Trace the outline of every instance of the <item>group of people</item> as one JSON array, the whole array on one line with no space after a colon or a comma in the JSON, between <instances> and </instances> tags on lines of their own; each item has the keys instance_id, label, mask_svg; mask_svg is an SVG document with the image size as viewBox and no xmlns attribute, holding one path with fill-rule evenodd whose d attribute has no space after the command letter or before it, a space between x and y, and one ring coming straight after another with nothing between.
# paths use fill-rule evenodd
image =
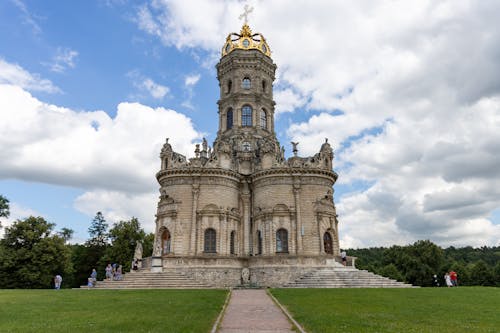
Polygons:
<instances>
[{"instance_id":1,"label":"group of people","mask_svg":"<svg viewBox=\"0 0 500 333\"><path fill-rule=\"evenodd\" d=\"M119 265L115 263L113 264L108 263L107 267L105 269L105 276L107 280L113 280L117 281L122 280L123 276L122 271L122 265Z\"/></svg>"},{"instance_id":2,"label":"group of people","mask_svg":"<svg viewBox=\"0 0 500 333\"><path fill-rule=\"evenodd\" d=\"M456 272L452 270L453 271L447 272L444 276L445 282L448 288L449 287L458 287L458 276Z\"/></svg>"}]
</instances>

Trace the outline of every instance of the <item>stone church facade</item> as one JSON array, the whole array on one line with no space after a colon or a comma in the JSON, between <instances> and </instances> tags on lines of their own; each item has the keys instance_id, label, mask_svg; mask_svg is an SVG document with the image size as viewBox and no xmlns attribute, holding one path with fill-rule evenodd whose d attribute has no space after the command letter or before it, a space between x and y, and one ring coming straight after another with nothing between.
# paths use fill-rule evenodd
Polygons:
<instances>
[{"instance_id":1,"label":"stone church facade","mask_svg":"<svg viewBox=\"0 0 500 333\"><path fill-rule=\"evenodd\" d=\"M176 270L193 277L223 286L233 286L243 283L251 283L263 286L278 286L292 280L309 269L333 264L339 255L338 221L333 196L333 187L338 175L332 170L333 151L327 140L318 146L318 153L310 157L298 157L297 143L293 143L293 156L285 159L284 148L277 140L274 125L273 85L276 67L271 57L270 49L263 35L253 33L245 23L239 34L233 33L228 36L222 50L222 56L216 67L220 90L218 105L218 132L211 148L205 139L195 147L195 156L189 159L173 150L167 139L161 151L161 170L156 174L161 193L156 216L156 229L151 271Z\"/></svg>"}]
</instances>

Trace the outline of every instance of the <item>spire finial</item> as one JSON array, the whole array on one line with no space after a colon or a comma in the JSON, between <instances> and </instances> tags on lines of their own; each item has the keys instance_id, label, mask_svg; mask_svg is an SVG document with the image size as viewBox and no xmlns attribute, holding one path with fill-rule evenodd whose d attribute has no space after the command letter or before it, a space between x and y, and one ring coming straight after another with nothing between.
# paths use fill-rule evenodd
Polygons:
<instances>
[{"instance_id":1,"label":"spire finial","mask_svg":"<svg viewBox=\"0 0 500 333\"><path fill-rule=\"evenodd\" d=\"M244 12L239 16L240 21L242 19L244 19L244 25L247 25L248 23L248 16L252 11L253 13L253 7L252 7L247 4L245 4L244 8Z\"/></svg>"}]
</instances>

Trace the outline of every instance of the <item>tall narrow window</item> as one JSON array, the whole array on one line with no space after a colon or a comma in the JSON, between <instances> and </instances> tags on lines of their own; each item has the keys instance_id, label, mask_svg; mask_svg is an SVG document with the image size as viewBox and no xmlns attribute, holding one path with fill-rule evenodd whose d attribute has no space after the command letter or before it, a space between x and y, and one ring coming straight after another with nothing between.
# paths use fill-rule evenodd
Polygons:
<instances>
[{"instance_id":1,"label":"tall narrow window","mask_svg":"<svg viewBox=\"0 0 500 333\"><path fill-rule=\"evenodd\" d=\"M242 112L241 119L242 125L243 127L248 126L252 127L252 107L248 105L246 105L242 107Z\"/></svg>"},{"instance_id":2,"label":"tall narrow window","mask_svg":"<svg viewBox=\"0 0 500 333\"><path fill-rule=\"evenodd\" d=\"M257 248L257 252L258 250L257 254L259 255L262 255L262 235L260 230L258 230L257 233L257 243L258 241Z\"/></svg>"},{"instance_id":3,"label":"tall narrow window","mask_svg":"<svg viewBox=\"0 0 500 333\"><path fill-rule=\"evenodd\" d=\"M209 228L205 230L204 239L204 252L207 253L216 253L216 232L213 228Z\"/></svg>"},{"instance_id":4,"label":"tall narrow window","mask_svg":"<svg viewBox=\"0 0 500 333\"><path fill-rule=\"evenodd\" d=\"M250 89L251 87L251 80L247 77L245 77L242 81L242 88L245 89Z\"/></svg>"},{"instance_id":5,"label":"tall narrow window","mask_svg":"<svg viewBox=\"0 0 500 333\"><path fill-rule=\"evenodd\" d=\"M227 111L226 120L226 129L231 129L233 126L233 111L231 108Z\"/></svg>"},{"instance_id":6,"label":"tall narrow window","mask_svg":"<svg viewBox=\"0 0 500 333\"><path fill-rule=\"evenodd\" d=\"M266 82L264 79L262 82L262 92L265 93L266 93Z\"/></svg>"},{"instance_id":7,"label":"tall narrow window","mask_svg":"<svg viewBox=\"0 0 500 333\"><path fill-rule=\"evenodd\" d=\"M266 112L263 108L260 112L260 127L263 129L267 129L267 117Z\"/></svg>"},{"instance_id":8,"label":"tall narrow window","mask_svg":"<svg viewBox=\"0 0 500 333\"><path fill-rule=\"evenodd\" d=\"M231 231L230 238L230 254L233 255L235 254L235 231Z\"/></svg>"},{"instance_id":9,"label":"tall narrow window","mask_svg":"<svg viewBox=\"0 0 500 333\"><path fill-rule=\"evenodd\" d=\"M230 79L227 83L227 88L226 92L227 94L231 93L232 87L232 82Z\"/></svg>"},{"instance_id":10,"label":"tall narrow window","mask_svg":"<svg viewBox=\"0 0 500 333\"><path fill-rule=\"evenodd\" d=\"M286 229L281 228L277 230L276 235L276 252L279 253L288 253L288 233Z\"/></svg>"}]
</instances>

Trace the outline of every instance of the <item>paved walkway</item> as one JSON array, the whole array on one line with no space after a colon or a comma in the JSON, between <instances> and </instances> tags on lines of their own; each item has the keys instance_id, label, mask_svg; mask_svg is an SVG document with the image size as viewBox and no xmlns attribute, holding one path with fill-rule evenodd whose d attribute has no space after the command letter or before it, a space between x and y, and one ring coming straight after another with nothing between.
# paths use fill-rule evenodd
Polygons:
<instances>
[{"instance_id":1,"label":"paved walkway","mask_svg":"<svg viewBox=\"0 0 500 333\"><path fill-rule=\"evenodd\" d=\"M265 290L233 290L232 294L221 324L217 333L293 333L292 325L280 309L274 303L271 298L267 295Z\"/></svg>"}]
</instances>

